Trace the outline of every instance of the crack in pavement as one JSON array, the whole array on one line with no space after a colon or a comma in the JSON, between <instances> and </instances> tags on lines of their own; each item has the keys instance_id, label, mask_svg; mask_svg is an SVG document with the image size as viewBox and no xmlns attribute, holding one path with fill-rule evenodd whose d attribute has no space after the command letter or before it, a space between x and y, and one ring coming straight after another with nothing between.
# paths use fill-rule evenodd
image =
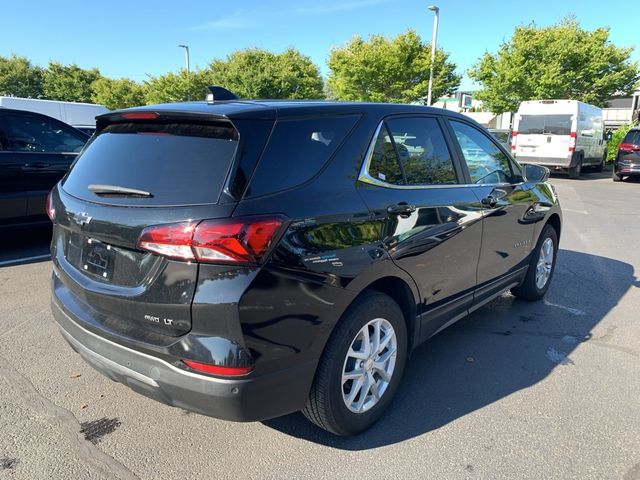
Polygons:
<instances>
[{"instance_id":1,"label":"crack in pavement","mask_svg":"<svg viewBox=\"0 0 640 480\"><path fill-rule=\"evenodd\" d=\"M14 387L21 398L22 404L38 414L68 438L79 458L92 467L99 473L108 478L116 478L126 480L140 479L140 478L115 459L98 448L84 437L79 423L75 416L68 410L57 405L42 395L28 379L14 368L4 357L0 356L0 370L10 384Z\"/></svg>"}]
</instances>

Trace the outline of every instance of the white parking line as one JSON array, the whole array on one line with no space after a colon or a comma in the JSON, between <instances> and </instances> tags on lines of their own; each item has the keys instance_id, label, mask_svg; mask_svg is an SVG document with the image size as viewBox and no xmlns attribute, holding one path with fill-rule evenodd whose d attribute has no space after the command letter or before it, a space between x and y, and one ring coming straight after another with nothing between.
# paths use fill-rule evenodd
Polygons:
<instances>
[{"instance_id":1,"label":"white parking line","mask_svg":"<svg viewBox=\"0 0 640 480\"><path fill-rule=\"evenodd\" d=\"M26 262L41 260L49 259L51 254L44 254L40 255L9 260L4 261L0 261L0 267L9 266Z\"/></svg>"}]
</instances>

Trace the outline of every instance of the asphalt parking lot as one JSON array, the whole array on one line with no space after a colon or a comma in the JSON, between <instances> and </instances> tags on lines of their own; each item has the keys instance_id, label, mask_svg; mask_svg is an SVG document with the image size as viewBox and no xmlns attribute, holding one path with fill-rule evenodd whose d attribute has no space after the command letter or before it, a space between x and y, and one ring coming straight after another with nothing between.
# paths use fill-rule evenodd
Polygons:
<instances>
[{"instance_id":1,"label":"asphalt parking lot","mask_svg":"<svg viewBox=\"0 0 640 480\"><path fill-rule=\"evenodd\" d=\"M105 378L85 364L59 336L49 311L50 262L46 259L48 231L5 236L0 245L0 478L30 479L49 478L451 478L547 478L640 479L640 245L640 180L614 184L608 174L588 174L576 182L561 176L553 177L565 213L558 266L546 301L529 304L504 295L421 346L412 357L401 388L391 410L371 431L354 438L336 438L308 424L299 413L261 423L241 424L225 422L161 405Z\"/></svg>"}]
</instances>

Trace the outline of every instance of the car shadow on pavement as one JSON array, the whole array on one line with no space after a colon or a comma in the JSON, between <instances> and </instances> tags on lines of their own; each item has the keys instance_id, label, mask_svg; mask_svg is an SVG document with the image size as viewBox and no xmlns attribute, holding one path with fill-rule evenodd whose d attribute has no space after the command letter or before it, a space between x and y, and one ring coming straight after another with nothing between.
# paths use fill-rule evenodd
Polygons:
<instances>
[{"instance_id":1,"label":"car shadow on pavement","mask_svg":"<svg viewBox=\"0 0 640 480\"><path fill-rule=\"evenodd\" d=\"M428 341L413 352L396 398L382 419L366 432L354 437L336 437L308 423L300 412L263 422L267 426L289 435L334 448L349 450L364 450L401 442L437 429L516 392L535 385L558 368L575 369L572 353L580 344L589 342L602 347L625 350L610 342L614 327L594 333L594 328L614 308L629 289L640 287L632 265L609 258L560 249L554 280L544 301L529 303L505 294Z\"/></svg>"}]
</instances>

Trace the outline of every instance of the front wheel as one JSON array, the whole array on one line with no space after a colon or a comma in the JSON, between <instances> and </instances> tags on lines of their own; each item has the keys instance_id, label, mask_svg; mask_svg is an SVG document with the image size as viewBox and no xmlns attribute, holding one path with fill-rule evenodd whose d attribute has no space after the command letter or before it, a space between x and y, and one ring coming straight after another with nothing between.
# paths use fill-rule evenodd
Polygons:
<instances>
[{"instance_id":1,"label":"front wheel","mask_svg":"<svg viewBox=\"0 0 640 480\"><path fill-rule=\"evenodd\" d=\"M512 294L517 297L529 301L535 301L543 298L549 287L555 268L557 255L558 237L556 230L550 225L546 225L543 229L531 258L527 273L523 282L520 286L511 289Z\"/></svg>"},{"instance_id":2,"label":"front wheel","mask_svg":"<svg viewBox=\"0 0 640 480\"><path fill-rule=\"evenodd\" d=\"M364 431L379 419L391 401L400 383L407 357L407 333L405 319L399 306L390 296L377 292L365 292L347 310L331 335L320 360L308 401L303 413L314 424L337 435L352 435Z\"/></svg>"}]
</instances>

